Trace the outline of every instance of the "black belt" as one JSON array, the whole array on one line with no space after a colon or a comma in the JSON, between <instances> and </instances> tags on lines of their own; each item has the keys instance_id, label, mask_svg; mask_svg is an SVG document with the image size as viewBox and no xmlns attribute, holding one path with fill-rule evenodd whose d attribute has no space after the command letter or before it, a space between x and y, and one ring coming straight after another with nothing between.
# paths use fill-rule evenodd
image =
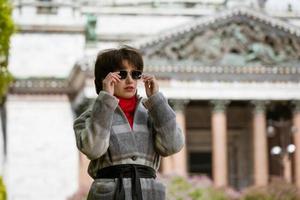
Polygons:
<instances>
[{"instance_id":1,"label":"black belt","mask_svg":"<svg viewBox=\"0 0 300 200\"><path fill-rule=\"evenodd\" d=\"M98 171L97 174L96 178L118 178L114 200L125 200L125 192L122 180L122 178L131 178L132 192L132 200L142 200L142 192L141 187L140 178L156 178L156 173L154 169L150 167L144 165L128 164L123 164L119 165L116 165L103 168Z\"/></svg>"}]
</instances>

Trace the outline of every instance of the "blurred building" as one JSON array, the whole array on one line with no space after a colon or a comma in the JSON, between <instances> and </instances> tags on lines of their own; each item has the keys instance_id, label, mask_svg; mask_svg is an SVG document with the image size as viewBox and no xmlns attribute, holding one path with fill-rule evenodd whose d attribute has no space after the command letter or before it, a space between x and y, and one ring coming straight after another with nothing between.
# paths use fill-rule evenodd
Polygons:
<instances>
[{"instance_id":1,"label":"blurred building","mask_svg":"<svg viewBox=\"0 0 300 200\"><path fill-rule=\"evenodd\" d=\"M300 186L300 51L300 2L289 0L282 1L270 0L188 0L113 0L99 1L87 0L61 1L47 0L35 1L15 0L14 5L14 18L20 30L12 38L9 64L9 68L16 78L7 100L7 116L6 120L8 136L7 181L10 199L38 199L37 190L43 192L45 199L63 199L77 191L73 198L85 193L91 181L86 175L87 159L76 150L72 120L81 113L96 96L93 81L93 64L99 50L114 47L123 44L130 44L140 49L145 57L145 72L155 74L160 83L160 89L169 100L175 111L186 136L186 146L179 154L163 159L160 172L166 175L196 175L203 174L212 177L216 186L230 186L240 189L252 185L266 185L275 175ZM144 94L142 85L139 85L139 93ZM49 190L49 184L55 184L54 189Z\"/></svg>"}]
</instances>

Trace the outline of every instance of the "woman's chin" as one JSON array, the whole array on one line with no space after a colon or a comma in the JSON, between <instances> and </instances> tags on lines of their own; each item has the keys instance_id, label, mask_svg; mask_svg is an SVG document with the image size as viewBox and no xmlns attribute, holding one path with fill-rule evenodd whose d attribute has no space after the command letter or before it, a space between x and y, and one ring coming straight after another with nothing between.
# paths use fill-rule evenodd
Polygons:
<instances>
[{"instance_id":1,"label":"woman's chin","mask_svg":"<svg viewBox=\"0 0 300 200\"><path fill-rule=\"evenodd\" d=\"M120 91L116 92L114 95L121 98L131 98L136 95L137 90L136 89L134 90L123 90L122 92Z\"/></svg>"},{"instance_id":2,"label":"woman's chin","mask_svg":"<svg viewBox=\"0 0 300 200\"><path fill-rule=\"evenodd\" d=\"M136 95L134 94L136 93L126 93L121 95L118 97L125 98L131 98Z\"/></svg>"}]
</instances>

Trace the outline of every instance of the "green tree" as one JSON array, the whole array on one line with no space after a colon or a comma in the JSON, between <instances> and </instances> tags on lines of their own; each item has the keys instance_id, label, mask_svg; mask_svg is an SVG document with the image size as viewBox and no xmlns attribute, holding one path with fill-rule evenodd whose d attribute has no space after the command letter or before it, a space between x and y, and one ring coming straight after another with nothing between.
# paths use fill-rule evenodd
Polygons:
<instances>
[{"instance_id":1,"label":"green tree","mask_svg":"<svg viewBox=\"0 0 300 200\"><path fill-rule=\"evenodd\" d=\"M2 112L3 114L4 110L5 97L7 93L9 85L12 82L13 78L11 74L8 70L7 68L8 64L9 46L10 42L10 38L14 31L15 31L15 27L12 18L12 7L9 1L7 0L0 0L0 106L1 116L0 118L3 123L2 117L3 117ZM2 173L1 171L0 178L0 200L6 200L7 198L6 192L6 188L2 178ZM0 127L2 129L3 135L2 139L5 139L4 135L6 134L4 131L3 127ZM1 125L4 126L3 124Z\"/></svg>"},{"instance_id":2,"label":"green tree","mask_svg":"<svg viewBox=\"0 0 300 200\"><path fill-rule=\"evenodd\" d=\"M6 200L7 198L6 188L3 182L3 178L1 176L0 178L0 200Z\"/></svg>"},{"instance_id":3,"label":"green tree","mask_svg":"<svg viewBox=\"0 0 300 200\"><path fill-rule=\"evenodd\" d=\"M1 106L4 102L5 96L6 95L9 84L13 79L12 75L11 74L7 69L8 61L9 50L10 38L14 31L15 31L15 27L11 16L12 12L12 7L9 1L7 0L0 0L0 104Z\"/></svg>"}]
</instances>

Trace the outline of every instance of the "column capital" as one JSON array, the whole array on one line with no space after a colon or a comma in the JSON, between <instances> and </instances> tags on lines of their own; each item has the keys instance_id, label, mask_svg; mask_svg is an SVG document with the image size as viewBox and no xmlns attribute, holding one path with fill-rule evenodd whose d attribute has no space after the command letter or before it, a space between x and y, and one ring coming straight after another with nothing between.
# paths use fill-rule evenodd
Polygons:
<instances>
[{"instance_id":1,"label":"column capital","mask_svg":"<svg viewBox=\"0 0 300 200\"><path fill-rule=\"evenodd\" d=\"M227 106L230 102L229 100L211 100L210 102L213 106L213 112L224 112L226 110Z\"/></svg>"},{"instance_id":2,"label":"column capital","mask_svg":"<svg viewBox=\"0 0 300 200\"><path fill-rule=\"evenodd\" d=\"M292 103L294 107L293 112L294 113L300 113L300 100L293 100Z\"/></svg>"},{"instance_id":3,"label":"column capital","mask_svg":"<svg viewBox=\"0 0 300 200\"><path fill-rule=\"evenodd\" d=\"M266 110L266 105L269 104L269 101L261 100L253 100L252 99L251 104L254 105L254 109L253 111L254 113L258 113L265 112Z\"/></svg>"},{"instance_id":4,"label":"column capital","mask_svg":"<svg viewBox=\"0 0 300 200\"><path fill-rule=\"evenodd\" d=\"M170 102L172 106L175 111L184 111L184 110L186 106L190 101L186 99L170 99L169 102Z\"/></svg>"}]
</instances>

